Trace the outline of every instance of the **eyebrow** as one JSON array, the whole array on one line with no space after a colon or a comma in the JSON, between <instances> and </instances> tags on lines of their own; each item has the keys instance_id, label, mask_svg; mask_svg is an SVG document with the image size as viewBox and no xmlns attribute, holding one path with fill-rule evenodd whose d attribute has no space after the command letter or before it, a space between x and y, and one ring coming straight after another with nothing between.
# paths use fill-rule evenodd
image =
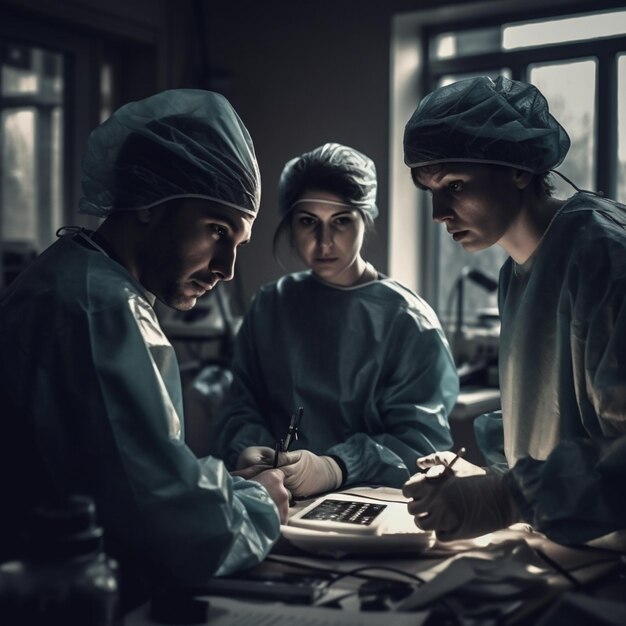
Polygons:
<instances>
[{"instance_id":1,"label":"eyebrow","mask_svg":"<svg viewBox=\"0 0 626 626\"><path fill-rule=\"evenodd\" d=\"M342 215L351 215L357 209L348 209L331 214L331 217L336 217ZM316 214L302 209L298 209L294 212L297 214L305 214L316 218L320 217Z\"/></svg>"},{"instance_id":2,"label":"eyebrow","mask_svg":"<svg viewBox=\"0 0 626 626\"><path fill-rule=\"evenodd\" d=\"M205 209L204 214L205 219L215 219L226 222L235 233L244 229L237 220L236 222L228 210L220 208L211 207ZM251 223L244 219L244 223Z\"/></svg>"}]
</instances>

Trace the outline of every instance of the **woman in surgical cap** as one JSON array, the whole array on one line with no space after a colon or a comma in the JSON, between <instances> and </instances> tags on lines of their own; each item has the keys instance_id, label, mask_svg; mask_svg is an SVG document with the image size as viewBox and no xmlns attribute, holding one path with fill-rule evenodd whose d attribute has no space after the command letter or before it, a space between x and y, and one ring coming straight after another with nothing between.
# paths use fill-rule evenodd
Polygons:
<instances>
[{"instance_id":1,"label":"woman in surgical cap","mask_svg":"<svg viewBox=\"0 0 626 626\"><path fill-rule=\"evenodd\" d=\"M304 497L359 483L400 487L415 470L417 457L452 447L448 416L458 394L458 378L448 344L436 316L428 304L409 289L382 274L363 258L362 245L378 213L376 202L376 173L373 161L355 149L330 142L287 162L282 173L278 188L280 220L275 237L275 249L282 236L286 236L307 270L289 274L257 291L237 338L234 362L234 386L231 400L215 423L215 453L245 476L276 461L285 475L285 485L293 496ZM299 436L288 451L275 455L275 444L286 437L292 415L300 406L303 410Z\"/></svg>"},{"instance_id":2,"label":"woman in surgical cap","mask_svg":"<svg viewBox=\"0 0 626 626\"><path fill-rule=\"evenodd\" d=\"M501 324L499 363L502 411L480 417L474 426L489 467L481 469L464 462L456 463L445 481L431 481L427 475L417 475L403 488L418 525L445 540L477 536L524 520L558 543L579 544L592 541L623 549L626 544L626 504L621 494L626 475L626 207L592 192L578 190L568 199L554 198L546 177L565 159L570 143L568 135L550 112L546 99L533 85L505 78L478 77L445 86L424 97L406 126L404 140L405 161L417 186L431 192L433 217L465 250L473 252L498 244L510 255L500 272L499 301ZM443 453L420 461L421 468L440 466L450 459Z\"/></svg>"}]
</instances>

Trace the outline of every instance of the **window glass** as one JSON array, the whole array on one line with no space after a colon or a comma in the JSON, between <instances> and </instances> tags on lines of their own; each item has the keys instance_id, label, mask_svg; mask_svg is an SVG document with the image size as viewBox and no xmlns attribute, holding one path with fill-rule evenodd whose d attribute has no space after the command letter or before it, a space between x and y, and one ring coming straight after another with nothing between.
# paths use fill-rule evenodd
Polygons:
<instances>
[{"instance_id":1,"label":"window glass","mask_svg":"<svg viewBox=\"0 0 626 626\"><path fill-rule=\"evenodd\" d=\"M2 48L2 69L1 73L2 95L10 95L36 93L39 89L39 76L35 68L36 62L34 56L35 51L31 48L15 45L4 45Z\"/></svg>"},{"instance_id":2,"label":"window glass","mask_svg":"<svg viewBox=\"0 0 626 626\"><path fill-rule=\"evenodd\" d=\"M113 111L113 66L109 63L103 63L101 67L100 78L100 122L103 122L110 117Z\"/></svg>"},{"instance_id":3,"label":"window glass","mask_svg":"<svg viewBox=\"0 0 626 626\"><path fill-rule=\"evenodd\" d=\"M599 37L620 36L626 33L626 11L614 11L609 12L538 21L531 21L521 24L507 25L503 29L502 47L506 50L520 48L594 39Z\"/></svg>"},{"instance_id":4,"label":"window glass","mask_svg":"<svg viewBox=\"0 0 626 626\"><path fill-rule=\"evenodd\" d=\"M0 42L1 59L0 74L0 135L2 166L0 173L0 241L4 250L9 250L9 244L40 250L53 241L55 232L63 221L63 135L65 64L64 55L39 48L6 42Z\"/></svg>"},{"instance_id":5,"label":"window glass","mask_svg":"<svg viewBox=\"0 0 626 626\"><path fill-rule=\"evenodd\" d=\"M30 107L21 109L6 109L1 111L2 157L1 199L3 209L6 207L11 209L2 211L2 231L3 240L16 240L37 241L37 214L36 210L37 184L35 173L35 149L34 144L36 111Z\"/></svg>"},{"instance_id":6,"label":"window glass","mask_svg":"<svg viewBox=\"0 0 626 626\"><path fill-rule=\"evenodd\" d=\"M585 60L566 63L530 66L529 79L544 95L550 104L550 111L566 130L570 137L571 146L564 163L556 168L580 188L593 189L595 185L595 136L596 60ZM571 196L574 190L570 185L555 175L553 179L556 197L565 198Z\"/></svg>"},{"instance_id":7,"label":"window glass","mask_svg":"<svg viewBox=\"0 0 626 626\"><path fill-rule=\"evenodd\" d=\"M500 50L501 44L501 35L500 27L494 27L482 29L473 29L464 31L443 33L432 38L430 48L430 54L435 59L443 59L478 54Z\"/></svg>"},{"instance_id":8,"label":"window glass","mask_svg":"<svg viewBox=\"0 0 626 626\"><path fill-rule=\"evenodd\" d=\"M616 197L621 203L626 203L626 54L622 54L617 58L618 76L617 88L618 98L618 175L618 185Z\"/></svg>"}]
</instances>

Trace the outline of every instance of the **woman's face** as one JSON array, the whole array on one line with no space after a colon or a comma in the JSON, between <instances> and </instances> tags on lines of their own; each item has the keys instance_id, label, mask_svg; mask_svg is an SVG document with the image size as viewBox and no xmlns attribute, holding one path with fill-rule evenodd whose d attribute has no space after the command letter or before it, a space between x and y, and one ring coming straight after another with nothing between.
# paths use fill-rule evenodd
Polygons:
<instances>
[{"instance_id":1,"label":"woman's face","mask_svg":"<svg viewBox=\"0 0 626 626\"><path fill-rule=\"evenodd\" d=\"M476 252L499 242L505 237L522 210L520 190L524 185L523 181L531 180L528 175L518 177L514 168L481 164L450 163L434 169L424 168L415 172L414 178L419 187L432 193L433 220L444 225L451 236L457 242L468 252Z\"/></svg>"},{"instance_id":2,"label":"woman's face","mask_svg":"<svg viewBox=\"0 0 626 626\"><path fill-rule=\"evenodd\" d=\"M339 196L329 192L308 190L299 198L300 202L292 209L291 222L291 230L293 243L300 257L307 267L318 277L329 283L341 286L351 286L359 280L365 267L365 263L360 255L365 233L365 224L362 216L358 210L345 205L345 201ZM340 204L329 204L318 201L324 200Z\"/></svg>"}]
</instances>

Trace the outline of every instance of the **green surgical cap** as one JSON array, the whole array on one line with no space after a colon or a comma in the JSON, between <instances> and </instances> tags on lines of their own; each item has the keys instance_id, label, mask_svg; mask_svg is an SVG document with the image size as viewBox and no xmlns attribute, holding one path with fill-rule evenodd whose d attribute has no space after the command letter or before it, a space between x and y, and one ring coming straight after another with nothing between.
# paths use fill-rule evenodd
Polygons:
<instances>
[{"instance_id":1,"label":"green surgical cap","mask_svg":"<svg viewBox=\"0 0 626 626\"><path fill-rule=\"evenodd\" d=\"M260 177L252 140L245 126L228 101L221 95L210 91L191 89L166 90L140 101L128 103L116 111L90 134L83 162L82 186L84 195L78 204L81 212L104 217L114 211L137 210L154 206L170 199L190 197L215 201L255 216L260 205Z\"/></svg>"},{"instance_id":2,"label":"green surgical cap","mask_svg":"<svg viewBox=\"0 0 626 626\"><path fill-rule=\"evenodd\" d=\"M560 164L568 152L570 141L566 132L550 113L547 101L535 86L499 76L494 83L489 77L482 77L467 79L439 88L423 98L405 127L404 140L404 163L411 168L432 164L450 162L480 162L507 165L542 175Z\"/></svg>"},{"instance_id":3,"label":"green surgical cap","mask_svg":"<svg viewBox=\"0 0 626 626\"><path fill-rule=\"evenodd\" d=\"M377 217L378 211L376 203L377 181L375 164L370 158L355 149L336 143L327 143L287 162L280 177L278 191L278 202L280 215L283 219L291 210L294 204L305 191L313 188L336 193L342 196L346 203L368 214L373 218Z\"/></svg>"}]
</instances>

